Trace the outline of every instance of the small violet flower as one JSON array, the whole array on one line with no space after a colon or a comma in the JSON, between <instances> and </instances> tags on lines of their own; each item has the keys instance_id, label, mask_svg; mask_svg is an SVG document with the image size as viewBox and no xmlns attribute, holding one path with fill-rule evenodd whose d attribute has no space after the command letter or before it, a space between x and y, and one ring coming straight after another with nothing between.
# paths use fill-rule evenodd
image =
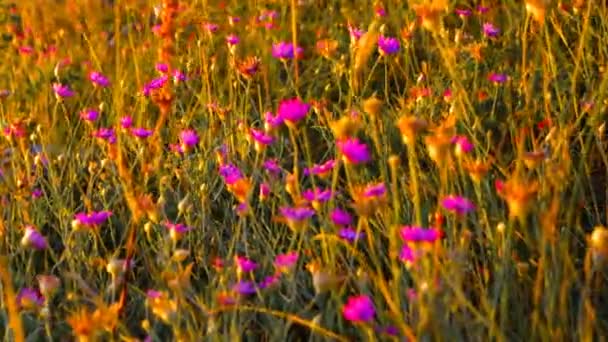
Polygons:
<instances>
[{"instance_id":1,"label":"small violet flower","mask_svg":"<svg viewBox=\"0 0 608 342\"><path fill-rule=\"evenodd\" d=\"M375 313L375 307L373 302L368 296L364 295L357 296L352 296L348 298L347 302L344 306L342 312L345 319L354 323L363 323L368 322L374 319Z\"/></svg>"},{"instance_id":2,"label":"small violet flower","mask_svg":"<svg viewBox=\"0 0 608 342\"><path fill-rule=\"evenodd\" d=\"M398 52L400 48L400 44L398 39L393 37L388 37L380 36L378 39L378 47L379 51L382 56L386 56L394 54Z\"/></svg>"},{"instance_id":3,"label":"small violet flower","mask_svg":"<svg viewBox=\"0 0 608 342\"><path fill-rule=\"evenodd\" d=\"M368 148L365 144L360 142L357 138L352 138L348 139L337 141L337 146L340 152L343 156L345 162L353 164L358 164L365 163L371 160L370 154Z\"/></svg>"}]
</instances>

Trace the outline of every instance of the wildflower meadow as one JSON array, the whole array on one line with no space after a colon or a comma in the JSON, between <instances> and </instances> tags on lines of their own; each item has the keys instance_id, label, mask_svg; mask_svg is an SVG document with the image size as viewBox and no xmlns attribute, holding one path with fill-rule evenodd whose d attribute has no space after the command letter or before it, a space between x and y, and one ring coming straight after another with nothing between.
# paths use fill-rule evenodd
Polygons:
<instances>
[{"instance_id":1,"label":"wildflower meadow","mask_svg":"<svg viewBox=\"0 0 608 342\"><path fill-rule=\"evenodd\" d=\"M608 71L608 5L605 1L509 0L501 1L389 0L0 0L0 335L3 341L601 341L608 336Z\"/></svg>"}]
</instances>

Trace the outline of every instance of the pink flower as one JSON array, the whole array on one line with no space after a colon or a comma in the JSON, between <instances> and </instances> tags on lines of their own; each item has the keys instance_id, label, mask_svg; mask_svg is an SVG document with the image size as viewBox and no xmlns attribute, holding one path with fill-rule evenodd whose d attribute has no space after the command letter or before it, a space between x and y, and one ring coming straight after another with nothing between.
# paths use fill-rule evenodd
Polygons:
<instances>
[{"instance_id":1,"label":"pink flower","mask_svg":"<svg viewBox=\"0 0 608 342\"><path fill-rule=\"evenodd\" d=\"M277 115L281 117L285 121L295 125L299 121L305 118L308 113L310 109L310 104L303 102L297 98L293 98L291 99L283 100L279 105L277 112Z\"/></svg>"},{"instance_id":2,"label":"pink flower","mask_svg":"<svg viewBox=\"0 0 608 342\"><path fill-rule=\"evenodd\" d=\"M474 146L469 140L466 136L454 136L451 141L451 143L456 145L456 155L460 155L468 153L472 151L474 147Z\"/></svg>"},{"instance_id":3,"label":"pink flower","mask_svg":"<svg viewBox=\"0 0 608 342\"><path fill-rule=\"evenodd\" d=\"M378 197L383 196L386 192L386 188L384 183L380 183L376 184L372 184L365 187L363 194L366 197Z\"/></svg>"},{"instance_id":4,"label":"pink flower","mask_svg":"<svg viewBox=\"0 0 608 342\"><path fill-rule=\"evenodd\" d=\"M324 176L328 174L328 173L332 171L335 165L335 160L332 159L322 164L316 164L311 168L305 168L304 171L304 175L307 176L312 174L313 175Z\"/></svg>"},{"instance_id":5,"label":"pink flower","mask_svg":"<svg viewBox=\"0 0 608 342\"><path fill-rule=\"evenodd\" d=\"M504 83L508 80L508 76L506 74L498 73L490 73L492 74L488 75L488 80L496 84L500 84Z\"/></svg>"},{"instance_id":6,"label":"pink flower","mask_svg":"<svg viewBox=\"0 0 608 342\"><path fill-rule=\"evenodd\" d=\"M99 113L97 110L93 109L87 109L81 112L80 113L80 118L86 121L92 122L97 120L99 117Z\"/></svg>"},{"instance_id":7,"label":"pink flower","mask_svg":"<svg viewBox=\"0 0 608 342\"><path fill-rule=\"evenodd\" d=\"M46 238L33 227L34 226L27 225L25 229L24 235L21 241L22 246L26 247L30 247L36 250L43 250L47 248L48 244Z\"/></svg>"},{"instance_id":8,"label":"pink flower","mask_svg":"<svg viewBox=\"0 0 608 342\"><path fill-rule=\"evenodd\" d=\"M199 137L194 129L186 129L180 132L180 138L181 146L183 150L188 150L194 148L199 142Z\"/></svg>"},{"instance_id":9,"label":"pink flower","mask_svg":"<svg viewBox=\"0 0 608 342\"><path fill-rule=\"evenodd\" d=\"M254 141L255 141L256 145L261 147L270 145L274 141L274 137L271 136L264 133L263 131L251 128L253 129L250 130L250 134Z\"/></svg>"},{"instance_id":10,"label":"pink flower","mask_svg":"<svg viewBox=\"0 0 608 342\"><path fill-rule=\"evenodd\" d=\"M364 295L357 296L353 296L349 297L347 302L344 306L342 312L345 319L354 323L363 323L368 322L374 319L375 313L375 307L373 302L368 296Z\"/></svg>"},{"instance_id":11,"label":"pink flower","mask_svg":"<svg viewBox=\"0 0 608 342\"><path fill-rule=\"evenodd\" d=\"M288 59L299 58L303 54L303 50L300 46L296 46L295 52L293 43L289 42L280 42L272 45L272 56L278 59L286 60Z\"/></svg>"},{"instance_id":12,"label":"pink flower","mask_svg":"<svg viewBox=\"0 0 608 342\"><path fill-rule=\"evenodd\" d=\"M340 226L347 226L352 224L353 220L352 216L346 211L339 208L335 208L332 212L331 211L330 218L335 225Z\"/></svg>"},{"instance_id":13,"label":"pink flower","mask_svg":"<svg viewBox=\"0 0 608 342\"><path fill-rule=\"evenodd\" d=\"M254 270L259 266L255 262L248 258L239 256L235 256L235 261L236 267L238 272L243 273L244 273L250 272Z\"/></svg>"},{"instance_id":14,"label":"pink flower","mask_svg":"<svg viewBox=\"0 0 608 342\"><path fill-rule=\"evenodd\" d=\"M321 189L317 188L315 189L309 189L305 190L302 194L302 197L306 200L310 202L326 202L330 200L332 196L332 192L331 189Z\"/></svg>"},{"instance_id":15,"label":"pink flower","mask_svg":"<svg viewBox=\"0 0 608 342\"><path fill-rule=\"evenodd\" d=\"M446 197L442 200L442 204L445 209L458 215L464 215L472 211L476 208L472 202L466 198L461 196L451 195Z\"/></svg>"},{"instance_id":16,"label":"pink flower","mask_svg":"<svg viewBox=\"0 0 608 342\"><path fill-rule=\"evenodd\" d=\"M123 116L120 120L120 124L123 129L128 129L132 127L133 121L132 117L128 115L127 116Z\"/></svg>"},{"instance_id":17,"label":"pink flower","mask_svg":"<svg viewBox=\"0 0 608 342\"><path fill-rule=\"evenodd\" d=\"M138 138L143 139L147 138L153 134L153 130L151 130L143 128L132 128L131 130L131 134Z\"/></svg>"},{"instance_id":18,"label":"pink flower","mask_svg":"<svg viewBox=\"0 0 608 342\"><path fill-rule=\"evenodd\" d=\"M412 226L405 226L401 228L400 233L401 238L406 242L411 242L415 243L422 242L427 242L432 243L438 241L442 236L442 232L438 229L433 228L425 229L420 227Z\"/></svg>"},{"instance_id":19,"label":"pink flower","mask_svg":"<svg viewBox=\"0 0 608 342\"><path fill-rule=\"evenodd\" d=\"M44 304L44 298L41 293L37 290L32 288L22 288L16 297L17 304L20 309L31 310L36 309L40 307Z\"/></svg>"},{"instance_id":20,"label":"pink flower","mask_svg":"<svg viewBox=\"0 0 608 342\"><path fill-rule=\"evenodd\" d=\"M341 140L337 142L337 146L339 150L346 162L353 164L358 164L365 163L371 160L370 154L368 148L365 144L360 142L358 138L349 138L351 139Z\"/></svg>"},{"instance_id":21,"label":"pink flower","mask_svg":"<svg viewBox=\"0 0 608 342\"><path fill-rule=\"evenodd\" d=\"M297 252L291 252L284 254L280 254L275 257L274 265L279 271L284 272L288 272L292 270L296 264L299 258L299 256Z\"/></svg>"},{"instance_id":22,"label":"pink flower","mask_svg":"<svg viewBox=\"0 0 608 342\"><path fill-rule=\"evenodd\" d=\"M231 34L226 37L226 41L229 46L236 46L238 43L239 45L240 40L238 36L234 34Z\"/></svg>"},{"instance_id":23,"label":"pink flower","mask_svg":"<svg viewBox=\"0 0 608 342\"><path fill-rule=\"evenodd\" d=\"M233 285L232 290L238 294L243 296L247 296L255 294L257 291L256 284L251 281L243 280L240 281Z\"/></svg>"},{"instance_id":24,"label":"pink flower","mask_svg":"<svg viewBox=\"0 0 608 342\"><path fill-rule=\"evenodd\" d=\"M489 22L487 22L483 24L483 32L487 37L492 38L497 37L500 33L500 29L499 29L491 23Z\"/></svg>"},{"instance_id":25,"label":"pink flower","mask_svg":"<svg viewBox=\"0 0 608 342\"><path fill-rule=\"evenodd\" d=\"M102 211L96 212L95 211L88 213L81 212L75 214L75 219L77 224L83 226L91 227L95 227L100 225L106 222L113 213L110 211Z\"/></svg>"},{"instance_id":26,"label":"pink flower","mask_svg":"<svg viewBox=\"0 0 608 342\"><path fill-rule=\"evenodd\" d=\"M338 235L340 238L349 242L352 243L358 240L363 237L365 236L364 232L358 232L354 229L350 227L346 227L339 230Z\"/></svg>"},{"instance_id":27,"label":"pink flower","mask_svg":"<svg viewBox=\"0 0 608 342\"><path fill-rule=\"evenodd\" d=\"M70 89L69 86L58 83L54 83L52 86L56 96L59 99L67 98L71 97L75 95L75 92Z\"/></svg>"},{"instance_id":28,"label":"pink flower","mask_svg":"<svg viewBox=\"0 0 608 342\"><path fill-rule=\"evenodd\" d=\"M95 71L93 71L89 73L89 79L93 84L95 86L103 88L110 86L110 83L108 79L102 73Z\"/></svg>"},{"instance_id":29,"label":"pink flower","mask_svg":"<svg viewBox=\"0 0 608 342\"><path fill-rule=\"evenodd\" d=\"M379 51L382 56L385 56L394 54L398 52L400 48L400 44L398 39L393 37L388 37L380 36L378 39L378 45Z\"/></svg>"}]
</instances>

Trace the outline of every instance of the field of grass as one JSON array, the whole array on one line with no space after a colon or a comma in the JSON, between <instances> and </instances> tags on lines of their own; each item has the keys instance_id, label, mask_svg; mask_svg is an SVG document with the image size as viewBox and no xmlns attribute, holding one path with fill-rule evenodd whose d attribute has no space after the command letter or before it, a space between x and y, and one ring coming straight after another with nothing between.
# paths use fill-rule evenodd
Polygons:
<instances>
[{"instance_id":1,"label":"field of grass","mask_svg":"<svg viewBox=\"0 0 608 342\"><path fill-rule=\"evenodd\" d=\"M0 0L0 286L0 335L4 341L202 341L393 341L530 341L603 340L608 333L608 137L606 130L608 103L608 9L603 1L558 1L254 0Z\"/></svg>"}]
</instances>

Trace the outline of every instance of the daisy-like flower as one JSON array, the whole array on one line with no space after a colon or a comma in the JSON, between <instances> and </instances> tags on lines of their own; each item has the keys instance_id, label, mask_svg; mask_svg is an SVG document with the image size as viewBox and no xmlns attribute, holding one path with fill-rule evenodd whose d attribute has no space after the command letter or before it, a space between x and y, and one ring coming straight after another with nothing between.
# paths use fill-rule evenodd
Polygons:
<instances>
[{"instance_id":1,"label":"daisy-like flower","mask_svg":"<svg viewBox=\"0 0 608 342\"><path fill-rule=\"evenodd\" d=\"M373 301L368 296L364 295L359 295L357 296L352 296L348 298L347 302L344 306L342 312L345 319L354 323L363 323L372 321L374 319L376 311Z\"/></svg>"},{"instance_id":2,"label":"daisy-like flower","mask_svg":"<svg viewBox=\"0 0 608 342\"><path fill-rule=\"evenodd\" d=\"M295 126L296 123L305 118L309 111L311 106L307 103L303 102L297 98L293 98L291 99L283 100L279 105L277 112L278 117L279 116L289 125Z\"/></svg>"},{"instance_id":3,"label":"daisy-like flower","mask_svg":"<svg viewBox=\"0 0 608 342\"><path fill-rule=\"evenodd\" d=\"M442 200L442 205L445 209L458 215L464 215L472 211L476 208L474 204L471 201L464 197L455 195L451 195L446 197Z\"/></svg>"},{"instance_id":4,"label":"daisy-like flower","mask_svg":"<svg viewBox=\"0 0 608 342\"><path fill-rule=\"evenodd\" d=\"M57 99L62 99L71 97L75 95L75 92L71 90L69 86L58 83L54 83L52 86Z\"/></svg>"},{"instance_id":5,"label":"daisy-like flower","mask_svg":"<svg viewBox=\"0 0 608 342\"><path fill-rule=\"evenodd\" d=\"M329 175L329 174L333 169L335 165L335 160L332 159L322 164L316 164L312 166L314 167L309 168L305 168L303 172L305 176L314 175L316 175L322 177Z\"/></svg>"},{"instance_id":6,"label":"daisy-like flower","mask_svg":"<svg viewBox=\"0 0 608 342\"><path fill-rule=\"evenodd\" d=\"M239 256L235 256L235 265L238 273L246 273L251 272L257 268L258 267L257 263L250 259L246 257Z\"/></svg>"},{"instance_id":7,"label":"daisy-like flower","mask_svg":"<svg viewBox=\"0 0 608 342\"><path fill-rule=\"evenodd\" d=\"M79 115L81 119L87 121L91 122L96 121L99 117L100 113L96 110L91 108L89 109L88 109L81 111Z\"/></svg>"},{"instance_id":8,"label":"daisy-like flower","mask_svg":"<svg viewBox=\"0 0 608 342\"><path fill-rule=\"evenodd\" d=\"M489 22L487 22L483 24L483 32L486 37L492 38L497 37L500 33L500 29L495 26L491 23Z\"/></svg>"},{"instance_id":9,"label":"daisy-like flower","mask_svg":"<svg viewBox=\"0 0 608 342\"><path fill-rule=\"evenodd\" d=\"M197 146L199 142L199 137L195 130L191 129L185 129L180 132L180 139L181 145L180 145L183 151L187 151Z\"/></svg>"},{"instance_id":10,"label":"daisy-like flower","mask_svg":"<svg viewBox=\"0 0 608 342\"><path fill-rule=\"evenodd\" d=\"M21 240L21 246L28 248L32 248L36 250L43 250L48 247L48 243L46 239L35 227L29 225L25 227L25 231L23 236Z\"/></svg>"},{"instance_id":11,"label":"daisy-like flower","mask_svg":"<svg viewBox=\"0 0 608 342\"><path fill-rule=\"evenodd\" d=\"M315 212L314 210L308 207L281 207L279 210L281 214L286 221L289 227L296 231L300 229L305 224L307 220L314 216Z\"/></svg>"},{"instance_id":12,"label":"daisy-like flower","mask_svg":"<svg viewBox=\"0 0 608 342\"><path fill-rule=\"evenodd\" d=\"M415 243L424 242L433 243L437 241L442 238L442 233L439 229L433 228L429 228L427 229L415 226L405 226L400 229L400 235L402 239L406 242Z\"/></svg>"},{"instance_id":13,"label":"daisy-like flower","mask_svg":"<svg viewBox=\"0 0 608 342\"><path fill-rule=\"evenodd\" d=\"M295 266L299 258L298 252L291 252L284 254L280 254L275 257L274 264L275 267L279 272L286 273L290 272Z\"/></svg>"},{"instance_id":14,"label":"daisy-like flower","mask_svg":"<svg viewBox=\"0 0 608 342\"><path fill-rule=\"evenodd\" d=\"M95 71L93 71L89 73L89 79L93 84L94 86L98 87L105 88L110 86L110 82L106 76L105 77L102 73Z\"/></svg>"},{"instance_id":15,"label":"daisy-like flower","mask_svg":"<svg viewBox=\"0 0 608 342\"><path fill-rule=\"evenodd\" d=\"M289 59L298 58L303 54L303 49L297 45L294 51L294 45L290 42L280 42L272 45L272 56L278 59L286 60Z\"/></svg>"},{"instance_id":16,"label":"daisy-like flower","mask_svg":"<svg viewBox=\"0 0 608 342\"><path fill-rule=\"evenodd\" d=\"M339 150L343 157L344 162L352 164L358 164L365 163L371 160L370 154L368 148L365 144L360 142L358 138L351 138L349 139L341 140L336 143Z\"/></svg>"},{"instance_id":17,"label":"daisy-like flower","mask_svg":"<svg viewBox=\"0 0 608 342\"><path fill-rule=\"evenodd\" d=\"M353 220L352 216L348 212L344 210L339 208L335 208L330 214L330 218L335 225L340 226L348 226L352 224Z\"/></svg>"},{"instance_id":18,"label":"daisy-like flower","mask_svg":"<svg viewBox=\"0 0 608 342\"><path fill-rule=\"evenodd\" d=\"M400 44L398 39L393 37L388 37L380 36L378 39L378 47L379 51L382 56L386 56L394 54L398 52L400 48Z\"/></svg>"},{"instance_id":19,"label":"daisy-like flower","mask_svg":"<svg viewBox=\"0 0 608 342\"><path fill-rule=\"evenodd\" d=\"M137 128L132 128L130 131L132 135L136 137L141 139L145 139L149 137L153 134L153 130L152 130L139 127Z\"/></svg>"},{"instance_id":20,"label":"daisy-like flower","mask_svg":"<svg viewBox=\"0 0 608 342\"><path fill-rule=\"evenodd\" d=\"M488 80L494 83L495 84L500 84L504 83L508 80L508 76L506 74L498 73L492 73L488 75Z\"/></svg>"},{"instance_id":21,"label":"daisy-like flower","mask_svg":"<svg viewBox=\"0 0 608 342\"><path fill-rule=\"evenodd\" d=\"M73 223L72 224L75 229L82 227L97 227L101 225L107 221L112 215L112 211L95 211L87 213L81 212L75 214Z\"/></svg>"}]
</instances>

